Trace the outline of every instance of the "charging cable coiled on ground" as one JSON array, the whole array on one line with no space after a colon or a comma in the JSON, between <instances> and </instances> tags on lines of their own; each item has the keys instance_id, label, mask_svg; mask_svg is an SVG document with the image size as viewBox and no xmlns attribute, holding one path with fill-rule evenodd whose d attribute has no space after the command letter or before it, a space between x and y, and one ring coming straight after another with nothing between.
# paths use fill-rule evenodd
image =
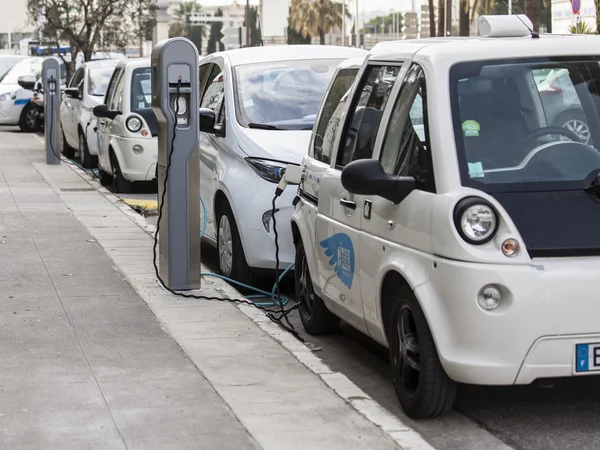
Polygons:
<instances>
[{"instance_id":1,"label":"charging cable coiled on ground","mask_svg":"<svg viewBox=\"0 0 600 450\"><path fill-rule=\"evenodd\" d=\"M154 237L153 254L153 264L156 276L159 282L163 288L174 295L185 298L203 300L211 300L245 304L256 308L263 311L270 320L290 333L297 339L304 344L308 344L296 330L289 320L288 315L294 310L298 308L298 304L286 309L280 295L279 282L279 252L278 233L276 228L275 209L276 200L281 194L281 189L277 189L272 201L272 209L273 226L275 237L276 257L276 279L275 283L276 297L280 308L276 310L267 308L249 300L241 299L234 299L222 297L187 294L168 288L160 276L157 260L157 250L160 225L167 188L173 151L176 137L177 127L177 117L179 114L179 107L181 80L179 80L176 89L174 124L173 124L171 144L168 155L162 194L159 206L158 215L158 219Z\"/></svg>"}]
</instances>

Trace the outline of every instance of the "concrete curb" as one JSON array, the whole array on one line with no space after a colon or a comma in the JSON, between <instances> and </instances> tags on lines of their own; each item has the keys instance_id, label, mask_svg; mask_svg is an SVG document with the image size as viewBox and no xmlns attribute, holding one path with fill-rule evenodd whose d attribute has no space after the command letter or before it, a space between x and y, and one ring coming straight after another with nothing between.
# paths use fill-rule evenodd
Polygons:
<instances>
[{"instance_id":1,"label":"concrete curb","mask_svg":"<svg viewBox=\"0 0 600 450\"><path fill-rule=\"evenodd\" d=\"M436 450L421 435L383 407L363 391L342 373L334 371L330 368L306 346L297 340L290 334L273 323L259 310L248 305L233 303L237 309L296 358L300 362L356 411L390 438L403 450ZM67 165L84 180L118 208L130 219L153 238L156 228L118 197L102 186L87 172L73 165ZM211 281L213 288L231 298L244 298L237 290L223 280L216 278Z\"/></svg>"}]
</instances>

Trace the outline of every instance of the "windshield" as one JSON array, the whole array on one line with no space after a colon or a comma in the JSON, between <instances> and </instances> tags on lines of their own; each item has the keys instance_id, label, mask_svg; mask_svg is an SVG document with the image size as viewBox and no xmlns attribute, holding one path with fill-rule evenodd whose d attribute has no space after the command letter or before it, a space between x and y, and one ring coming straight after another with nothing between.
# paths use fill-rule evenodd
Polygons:
<instances>
[{"instance_id":1,"label":"windshield","mask_svg":"<svg viewBox=\"0 0 600 450\"><path fill-rule=\"evenodd\" d=\"M257 127L261 125L284 130L312 129L318 110L326 89L341 59L337 60L303 60L262 63L244 65L236 67L236 94L235 99L239 122L244 126Z\"/></svg>"},{"instance_id":2,"label":"windshield","mask_svg":"<svg viewBox=\"0 0 600 450\"><path fill-rule=\"evenodd\" d=\"M450 89L455 137L463 184L487 191L528 191L558 189L581 189L600 169L600 130L600 56L587 59L541 58L510 61L489 61L457 64L450 70Z\"/></svg>"},{"instance_id":3,"label":"windshield","mask_svg":"<svg viewBox=\"0 0 600 450\"><path fill-rule=\"evenodd\" d=\"M151 87L150 78L151 70L149 66L148 68L143 68L135 69L132 74L131 97L131 111L139 113L144 112L152 112L151 99Z\"/></svg>"},{"instance_id":4,"label":"windshield","mask_svg":"<svg viewBox=\"0 0 600 450\"><path fill-rule=\"evenodd\" d=\"M95 68L89 69L89 76L88 93L93 96L97 96L102 97L105 95L106 91L114 70L114 67L110 66L110 67Z\"/></svg>"},{"instance_id":5,"label":"windshield","mask_svg":"<svg viewBox=\"0 0 600 450\"><path fill-rule=\"evenodd\" d=\"M18 84L18 80L21 76L28 75L34 75L37 79L40 75L42 67L42 59L33 58L21 61L16 64L1 77L0 78L0 82L6 84Z\"/></svg>"},{"instance_id":6,"label":"windshield","mask_svg":"<svg viewBox=\"0 0 600 450\"><path fill-rule=\"evenodd\" d=\"M25 58L19 57L2 57L4 58L0 58L0 76L4 75L4 74L18 62L23 60Z\"/></svg>"}]
</instances>

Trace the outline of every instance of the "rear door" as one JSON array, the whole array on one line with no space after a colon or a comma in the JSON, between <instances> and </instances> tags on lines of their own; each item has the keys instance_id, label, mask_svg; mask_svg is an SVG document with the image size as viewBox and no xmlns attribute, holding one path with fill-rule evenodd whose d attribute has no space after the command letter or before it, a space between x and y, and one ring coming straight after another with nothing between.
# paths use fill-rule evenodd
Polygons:
<instances>
[{"instance_id":1,"label":"rear door","mask_svg":"<svg viewBox=\"0 0 600 450\"><path fill-rule=\"evenodd\" d=\"M344 189L341 182L341 171L349 162L372 157L376 139L389 96L400 69L400 65L368 64L356 89L343 129L336 142L338 149L330 168L323 173L319 184L318 211L316 227L316 241L319 272L319 284L325 296L335 302L332 306L343 319L362 331L366 331L362 302L360 280L357 269L360 258L358 241L363 211L363 198L359 195L353 195Z\"/></svg>"}]
</instances>

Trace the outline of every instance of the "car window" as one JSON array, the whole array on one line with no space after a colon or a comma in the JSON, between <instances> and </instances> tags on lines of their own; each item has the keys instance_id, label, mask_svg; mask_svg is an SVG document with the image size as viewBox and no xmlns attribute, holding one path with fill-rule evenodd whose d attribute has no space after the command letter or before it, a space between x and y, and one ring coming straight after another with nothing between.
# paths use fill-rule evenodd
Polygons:
<instances>
[{"instance_id":1,"label":"car window","mask_svg":"<svg viewBox=\"0 0 600 450\"><path fill-rule=\"evenodd\" d=\"M224 88L223 73L221 68L215 64L209 76L208 83L201 102L201 107L211 109L215 113L216 119L216 124L222 124L224 121Z\"/></svg>"},{"instance_id":2,"label":"car window","mask_svg":"<svg viewBox=\"0 0 600 450\"><path fill-rule=\"evenodd\" d=\"M319 121L317 125L313 149L313 158L330 165L333 147L337 130L340 124L342 113L346 104L346 99L358 72L359 68L351 68L349 69L342 69L338 72L329 92L323 103L322 109Z\"/></svg>"},{"instance_id":3,"label":"car window","mask_svg":"<svg viewBox=\"0 0 600 450\"><path fill-rule=\"evenodd\" d=\"M209 83L208 81L210 73L210 69L213 67L212 63L207 63L200 66L199 71L199 87L198 91L199 95L199 105L201 102L202 95L206 87Z\"/></svg>"},{"instance_id":4,"label":"car window","mask_svg":"<svg viewBox=\"0 0 600 450\"><path fill-rule=\"evenodd\" d=\"M295 60L246 64L235 67L235 85L234 100L236 105L237 117L241 125L246 127L250 124L266 125L286 130L312 130L323 97L334 73L342 59L323 59L321 60Z\"/></svg>"},{"instance_id":5,"label":"car window","mask_svg":"<svg viewBox=\"0 0 600 450\"><path fill-rule=\"evenodd\" d=\"M78 68L74 74L71 79L68 87L71 88L78 88L80 84L83 80L84 74L84 69L82 68Z\"/></svg>"},{"instance_id":6,"label":"car window","mask_svg":"<svg viewBox=\"0 0 600 450\"><path fill-rule=\"evenodd\" d=\"M569 186L580 188L590 174L600 168L600 148L594 147L600 139L600 68L596 58L548 58L538 57L510 61L492 60L457 64L451 69L450 80L453 126L463 184L489 190L497 189L522 192L532 189L565 189Z\"/></svg>"},{"instance_id":7,"label":"car window","mask_svg":"<svg viewBox=\"0 0 600 450\"><path fill-rule=\"evenodd\" d=\"M29 58L24 60L17 63L0 78L0 83L9 84L17 84L20 77L26 75L32 75L37 78L40 76L42 68L42 58Z\"/></svg>"},{"instance_id":8,"label":"car window","mask_svg":"<svg viewBox=\"0 0 600 450\"><path fill-rule=\"evenodd\" d=\"M108 106L110 110L117 111L121 111L124 80L125 76L124 75L125 71L121 72L115 88L111 102Z\"/></svg>"},{"instance_id":9,"label":"car window","mask_svg":"<svg viewBox=\"0 0 600 450\"><path fill-rule=\"evenodd\" d=\"M152 109L151 94L151 84L150 80L151 72L151 67L139 68L133 71L131 81L131 112L137 112L148 111Z\"/></svg>"},{"instance_id":10,"label":"car window","mask_svg":"<svg viewBox=\"0 0 600 450\"><path fill-rule=\"evenodd\" d=\"M407 74L397 99L386 131L380 158L383 167L387 174L403 176L414 176L417 189L434 192L433 168L427 130L425 77L422 69L418 64L413 64Z\"/></svg>"},{"instance_id":11,"label":"car window","mask_svg":"<svg viewBox=\"0 0 600 450\"><path fill-rule=\"evenodd\" d=\"M108 107L111 103L112 105L112 100L118 83L121 75L123 73L123 69L124 68L120 67L115 69L111 78L107 92L105 98L105 103Z\"/></svg>"},{"instance_id":12,"label":"car window","mask_svg":"<svg viewBox=\"0 0 600 450\"><path fill-rule=\"evenodd\" d=\"M105 95L112 75L114 71L114 67L103 67L101 68L95 68L89 69L88 76L88 94L94 96L101 97Z\"/></svg>"},{"instance_id":13,"label":"car window","mask_svg":"<svg viewBox=\"0 0 600 450\"><path fill-rule=\"evenodd\" d=\"M393 86L400 70L400 66L373 66L368 67L362 78L357 97L354 101L352 112L346 120L346 125L340 143L341 148L337 160L337 167L343 167L350 162L360 159L371 158L373 153L375 142L381 123L383 112L387 104Z\"/></svg>"}]
</instances>

